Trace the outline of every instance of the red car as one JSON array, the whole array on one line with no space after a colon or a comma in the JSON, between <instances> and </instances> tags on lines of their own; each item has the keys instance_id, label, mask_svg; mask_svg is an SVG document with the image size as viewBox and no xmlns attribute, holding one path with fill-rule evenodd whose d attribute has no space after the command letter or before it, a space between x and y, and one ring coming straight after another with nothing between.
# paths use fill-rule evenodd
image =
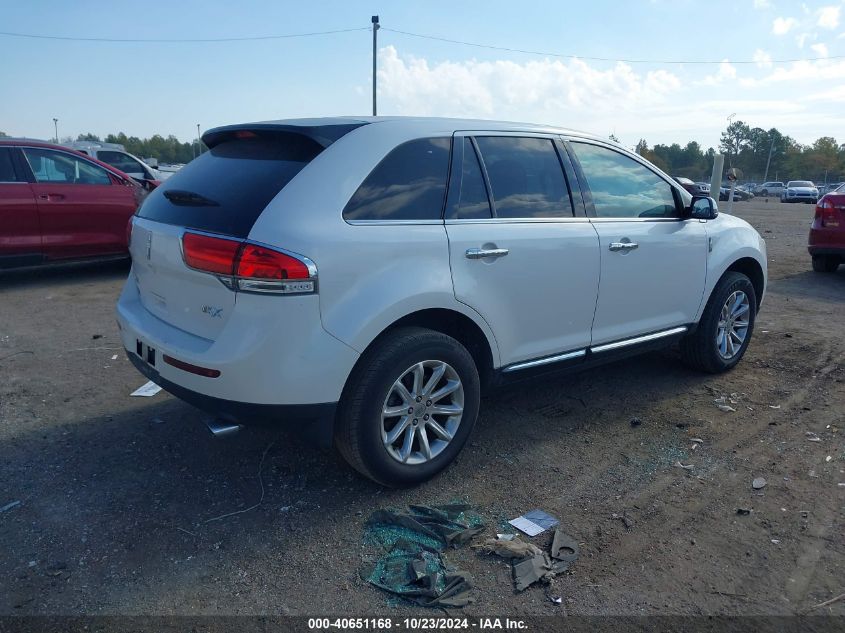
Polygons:
<instances>
[{"instance_id":1,"label":"red car","mask_svg":"<svg viewBox=\"0 0 845 633\"><path fill-rule=\"evenodd\" d=\"M835 272L840 264L845 262L845 184L837 189L825 195L818 201L813 222L810 229L808 247L809 252L812 257L812 268L818 272Z\"/></svg>"},{"instance_id":2,"label":"red car","mask_svg":"<svg viewBox=\"0 0 845 633\"><path fill-rule=\"evenodd\" d=\"M140 204L144 191L141 186L124 173L106 164L70 149L51 144L23 139L0 139L0 268L34 265L45 262L98 257L128 255L127 240L128 221Z\"/></svg>"}]
</instances>

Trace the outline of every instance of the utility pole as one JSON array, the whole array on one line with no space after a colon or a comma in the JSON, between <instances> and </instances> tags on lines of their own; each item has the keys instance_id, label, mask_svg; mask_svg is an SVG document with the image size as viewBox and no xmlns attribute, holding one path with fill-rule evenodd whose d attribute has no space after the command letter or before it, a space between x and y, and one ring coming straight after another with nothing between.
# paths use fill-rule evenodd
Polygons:
<instances>
[{"instance_id":1,"label":"utility pole","mask_svg":"<svg viewBox=\"0 0 845 633\"><path fill-rule=\"evenodd\" d=\"M57 145L59 141L58 136L57 126L58 118L53 118L55 133L55 141Z\"/></svg>"},{"instance_id":2,"label":"utility pole","mask_svg":"<svg viewBox=\"0 0 845 633\"><path fill-rule=\"evenodd\" d=\"M200 154L202 153L201 146L200 125L201 124L197 123L197 153Z\"/></svg>"},{"instance_id":3,"label":"utility pole","mask_svg":"<svg viewBox=\"0 0 845 633\"><path fill-rule=\"evenodd\" d=\"M736 113L733 113L727 117L728 125L728 132L730 136L730 127L732 123L732 118L736 117ZM728 146L728 156L729 166L732 167L732 161L730 152L731 148ZM738 136L737 138L737 145L738 143ZM737 149L737 154L738 152L738 146Z\"/></svg>"},{"instance_id":4,"label":"utility pole","mask_svg":"<svg viewBox=\"0 0 845 633\"><path fill-rule=\"evenodd\" d=\"M775 139L773 135L771 144L764 176L763 182L767 182L767 177L771 159L773 151Z\"/></svg>"},{"instance_id":5,"label":"utility pole","mask_svg":"<svg viewBox=\"0 0 845 633\"><path fill-rule=\"evenodd\" d=\"M378 15L371 16L373 39L372 62L372 92L373 116L377 116L377 98L376 94L377 86L377 32L380 27Z\"/></svg>"}]
</instances>

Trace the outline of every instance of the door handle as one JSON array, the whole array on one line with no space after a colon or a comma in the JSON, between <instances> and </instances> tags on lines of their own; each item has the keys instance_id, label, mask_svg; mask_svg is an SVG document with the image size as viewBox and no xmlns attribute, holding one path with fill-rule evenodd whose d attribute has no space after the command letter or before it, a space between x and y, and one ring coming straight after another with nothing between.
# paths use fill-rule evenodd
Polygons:
<instances>
[{"instance_id":1,"label":"door handle","mask_svg":"<svg viewBox=\"0 0 845 633\"><path fill-rule=\"evenodd\" d=\"M38 199L45 200L62 200L66 197L62 194L40 194Z\"/></svg>"},{"instance_id":2,"label":"door handle","mask_svg":"<svg viewBox=\"0 0 845 633\"><path fill-rule=\"evenodd\" d=\"M470 248L472 249L467 249L465 254L467 259L481 259L490 257L495 258L506 256L509 252L509 250L504 248L487 249L475 248Z\"/></svg>"},{"instance_id":3,"label":"door handle","mask_svg":"<svg viewBox=\"0 0 845 633\"><path fill-rule=\"evenodd\" d=\"M609 251L630 251L634 250L638 248L638 243L630 242L611 242L609 245Z\"/></svg>"}]
</instances>

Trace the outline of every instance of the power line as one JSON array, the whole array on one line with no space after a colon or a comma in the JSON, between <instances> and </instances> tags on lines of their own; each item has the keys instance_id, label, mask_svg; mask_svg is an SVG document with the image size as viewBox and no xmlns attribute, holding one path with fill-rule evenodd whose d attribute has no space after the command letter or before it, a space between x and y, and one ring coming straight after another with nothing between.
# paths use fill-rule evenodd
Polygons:
<instances>
[{"instance_id":1,"label":"power line","mask_svg":"<svg viewBox=\"0 0 845 633\"><path fill-rule=\"evenodd\" d=\"M360 31L370 31L369 27L354 28L304 33L238 37L214 38L109 38L62 36L9 32L0 32L0 36L4 36L35 39L93 42L128 43L213 43L269 40L295 38L336 34Z\"/></svg>"},{"instance_id":2,"label":"power line","mask_svg":"<svg viewBox=\"0 0 845 633\"><path fill-rule=\"evenodd\" d=\"M593 61L620 62L635 64L720 64L727 60L669 60L610 58L569 54L546 52L483 44L464 41L429 35L415 33L389 28L382 26L382 30L413 37L479 48L548 57L567 58L575 58ZM787 63L842 59L845 55L824 57L768 60L765 61L772 63ZM738 61L728 60L730 64L758 64L758 60L744 60Z\"/></svg>"}]
</instances>

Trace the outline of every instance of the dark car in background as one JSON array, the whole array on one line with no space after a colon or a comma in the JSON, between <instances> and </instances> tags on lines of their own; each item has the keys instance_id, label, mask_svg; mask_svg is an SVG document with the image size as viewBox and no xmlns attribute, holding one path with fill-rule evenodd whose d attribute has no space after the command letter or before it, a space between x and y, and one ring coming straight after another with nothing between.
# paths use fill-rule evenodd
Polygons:
<instances>
[{"instance_id":1,"label":"dark car in background","mask_svg":"<svg viewBox=\"0 0 845 633\"><path fill-rule=\"evenodd\" d=\"M126 174L104 163L62 146L28 140L0 139L0 268L34 265L46 262L128 255L127 234L128 222L142 200L144 189Z\"/></svg>"},{"instance_id":2,"label":"dark car in background","mask_svg":"<svg viewBox=\"0 0 845 633\"><path fill-rule=\"evenodd\" d=\"M710 184L695 182L687 178L680 176L673 176L672 178L677 182L692 195L699 195L710 196Z\"/></svg>"},{"instance_id":3,"label":"dark car in background","mask_svg":"<svg viewBox=\"0 0 845 633\"><path fill-rule=\"evenodd\" d=\"M845 261L845 183L835 190L823 196L816 205L815 214L809 235L808 250L812 258L812 267L815 272L835 272L839 266Z\"/></svg>"}]
</instances>

